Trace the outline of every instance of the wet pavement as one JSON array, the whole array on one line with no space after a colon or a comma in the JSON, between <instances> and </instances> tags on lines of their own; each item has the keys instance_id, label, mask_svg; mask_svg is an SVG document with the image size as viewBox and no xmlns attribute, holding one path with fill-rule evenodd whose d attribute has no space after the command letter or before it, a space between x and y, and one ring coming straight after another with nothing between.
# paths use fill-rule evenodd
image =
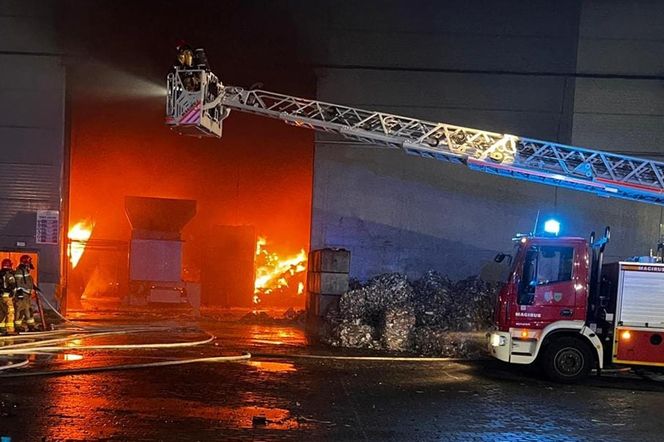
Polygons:
<instances>
[{"instance_id":1,"label":"wet pavement","mask_svg":"<svg viewBox=\"0 0 664 442\"><path fill-rule=\"evenodd\" d=\"M292 325L246 324L227 317L213 316L194 321L186 315L157 325L170 328L91 337L89 333L67 343L67 351L56 354L16 355L14 361L30 359L29 367L0 371L0 436L8 436L13 441L71 441L103 440L122 441L325 440L393 440L514 441L552 440L659 441L663 436L664 384L621 374L592 379L580 385L563 386L546 382L527 370L516 370L493 361L443 362L413 362L313 359L296 356L304 354L340 354L333 350L308 345L302 329ZM251 360L192 364L164 367L134 368L130 365L227 355L238 355L248 351L254 355ZM82 349L88 345L125 345L205 341L211 334L217 337L213 342L196 346L153 349ZM54 371L85 369L123 365L124 369L77 374ZM117 329L129 325L118 318L85 324ZM135 317L132 326L160 317ZM25 340L2 341L5 347ZM7 377L33 373L40 376Z\"/></svg>"}]
</instances>

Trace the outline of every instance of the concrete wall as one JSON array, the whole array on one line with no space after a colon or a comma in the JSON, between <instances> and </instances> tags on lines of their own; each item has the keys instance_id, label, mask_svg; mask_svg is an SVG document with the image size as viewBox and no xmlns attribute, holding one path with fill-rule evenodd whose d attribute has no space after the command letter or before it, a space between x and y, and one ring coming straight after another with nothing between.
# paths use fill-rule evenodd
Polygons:
<instances>
[{"instance_id":1,"label":"concrete wall","mask_svg":"<svg viewBox=\"0 0 664 442\"><path fill-rule=\"evenodd\" d=\"M329 2L310 10L299 4L293 10L318 15L307 19L301 32L309 37L303 51L317 63L319 99L478 128L570 143L574 142L609 149L628 144L642 146L623 132L625 124L611 125L612 119L596 112L610 112L605 104L616 99L615 88L606 85L594 92L591 79L577 79L574 72L598 68L615 74L615 66L606 65L605 59L621 55L604 37L593 41L594 22L625 17L624 9L574 1L490 2L472 0L461 3L433 1L409 2L391 1L372 3ZM605 199L546 186L481 174L459 167L369 147L365 148L319 136L316 144L311 247L344 246L353 251L351 275L364 279L383 272L402 271L414 277L431 268L457 278L479 273L498 250L509 250L513 233L530 231L538 210L561 216L566 233L583 236L608 224L614 227L613 255L644 253L656 240L659 208ZM655 85L642 86L630 79L620 85L633 101L631 109L640 125L648 126L650 110L662 105L647 94ZM630 23L619 25L632 47L615 45L630 53L641 44L627 33ZM656 2L644 2L641 12L657 9ZM649 36L647 47L652 51L658 37ZM605 36L613 31L611 23L601 26ZM639 14L634 13L627 18L643 25ZM661 63L662 57L645 57L651 63ZM629 95L630 88L638 88L639 96ZM644 135L652 141L663 133Z\"/></svg>"},{"instance_id":2,"label":"concrete wall","mask_svg":"<svg viewBox=\"0 0 664 442\"><path fill-rule=\"evenodd\" d=\"M576 78L572 141L576 145L664 160L664 26L664 3L652 0L624 1L612 0L608 1L584 1L580 18L577 70L581 75L591 75L593 78ZM567 191L561 191L559 201L561 207L580 208L585 212L595 212L598 219L606 219L612 228L612 244L607 250L609 257L616 259L632 254L647 254L659 237L662 208L644 204L611 200L606 202ZM589 229L590 219L574 217L575 225L582 229Z\"/></svg>"},{"instance_id":3,"label":"concrete wall","mask_svg":"<svg viewBox=\"0 0 664 442\"><path fill-rule=\"evenodd\" d=\"M29 250L39 253L39 277L42 288L53 294L60 279L60 245L46 245L36 243L36 211L41 210L59 210L63 193L65 72L59 58L53 18L54 14L53 4L48 1L36 1L2 0L0 4L0 247L4 250Z\"/></svg>"}]
</instances>

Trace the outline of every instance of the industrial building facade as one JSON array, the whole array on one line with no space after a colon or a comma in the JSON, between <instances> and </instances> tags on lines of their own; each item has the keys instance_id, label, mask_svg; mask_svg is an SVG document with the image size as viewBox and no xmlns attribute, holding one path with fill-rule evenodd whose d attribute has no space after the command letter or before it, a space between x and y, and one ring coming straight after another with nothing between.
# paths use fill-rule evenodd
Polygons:
<instances>
[{"instance_id":1,"label":"industrial building facade","mask_svg":"<svg viewBox=\"0 0 664 442\"><path fill-rule=\"evenodd\" d=\"M67 187L65 137L65 69L62 63L57 40L53 4L46 2L2 1L0 7L0 119L0 254L13 260L15 265L22 254L30 254L37 265L38 283L45 294L53 300L60 290L64 259L63 237L66 220L66 191Z\"/></svg>"},{"instance_id":2,"label":"industrial building facade","mask_svg":"<svg viewBox=\"0 0 664 442\"><path fill-rule=\"evenodd\" d=\"M555 1L450 2L420 1L416 13L411 3L396 1L381 2L381 7L336 2L306 11L306 33L315 35L308 41L317 67L318 99L451 124L622 153L655 157L662 154L664 139L664 91L661 74L664 70L664 43L660 37L664 7L659 1L601 2ZM662 210L657 206L596 197L590 194L480 174L460 167L319 136L316 143L311 248L342 246L352 250L351 276L364 279L386 272L404 272L415 278L431 268L456 279L480 273L498 251L510 251L513 234L531 232L539 211L541 217L556 214L562 221L564 235L585 236L610 224L614 236L607 252L609 260L645 254L659 242Z\"/></svg>"},{"instance_id":3,"label":"industrial building facade","mask_svg":"<svg viewBox=\"0 0 664 442\"><path fill-rule=\"evenodd\" d=\"M421 1L416 12L409 2L391 0L376 6L335 1L313 6L312 2L292 1L285 4L300 40L299 57L316 71L318 99L425 119L642 156L657 156L664 141L664 89L662 83L664 44L660 38L664 7L656 1L560 2L453 2ZM659 239L662 210L656 206L615 200L482 174L456 166L319 136L316 141L313 173L310 248L341 247L351 250L351 277L364 279L386 272L403 272L414 277L432 268L455 279L480 273L496 252L509 250L512 234L530 231L538 213L559 215L567 234L584 235L609 223L614 233L608 259L646 253ZM68 157L65 117L65 77L52 3L8 1L0 9L0 102L0 165L0 246L4 252L38 254L39 283L48 294L57 293L66 269L65 229L67 222ZM240 181L252 178L238 174L236 184L220 185L218 194L240 199ZM206 216L217 216L223 224L243 223L239 207L228 220L211 209ZM192 158L209 148L197 143ZM164 188L150 181L148 190ZM300 207L309 218L307 202ZM255 132L247 130L243 136L251 138ZM203 44L215 44L212 36Z\"/></svg>"}]
</instances>

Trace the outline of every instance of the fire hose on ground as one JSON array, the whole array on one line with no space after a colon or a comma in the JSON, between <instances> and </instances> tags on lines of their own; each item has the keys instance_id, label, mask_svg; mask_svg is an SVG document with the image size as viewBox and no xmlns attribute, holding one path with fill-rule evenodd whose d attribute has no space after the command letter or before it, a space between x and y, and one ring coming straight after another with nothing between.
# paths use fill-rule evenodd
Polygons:
<instances>
[{"instance_id":1,"label":"fire hose on ground","mask_svg":"<svg viewBox=\"0 0 664 442\"><path fill-rule=\"evenodd\" d=\"M71 347L44 345L70 341L74 339L89 338L119 334L125 334L132 331L147 331L143 329L128 329L126 330L106 331L95 333L77 333L68 337L28 343L17 344L0 348L0 355L50 354L54 352L70 350L97 350L101 349L108 350L178 348L198 346L210 343L216 338L208 333L208 338L201 340L184 342L104 345L79 345ZM73 369L26 372L3 374L1 378L16 377L45 376L85 374L121 370L174 366L198 363L231 362L239 362L248 360L253 357L248 351L240 355L219 356L172 360L149 363L127 364ZM381 361L424 362L446 362L461 361L456 358L432 358L377 356L351 356L329 355L293 354L282 354L262 353L254 356L269 358L282 358L336 360ZM20 362L2 366L2 370L26 367L29 363L28 359Z\"/></svg>"},{"instance_id":2,"label":"fire hose on ground","mask_svg":"<svg viewBox=\"0 0 664 442\"><path fill-rule=\"evenodd\" d=\"M233 362L251 359L251 353L244 353L239 355L209 357L185 359L166 361L162 361L151 363L128 364L74 369L58 370L53 370L33 372L22 372L6 374L0 377L5 378L40 376L70 375L74 375L114 371L148 368L183 365L197 363L202 363ZM18 368L20 364L15 364L11 366L6 366L3 368ZM28 360L23 362L26 362L22 366L27 365Z\"/></svg>"},{"instance_id":3,"label":"fire hose on ground","mask_svg":"<svg viewBox=\"0 0 664 442\"><path fill-rule=\"evenodd\" d=\"M43 337L48 339L16 344L0 347L0 355L51 354L62 351L73 350L122 350L179 348L199 346L211 343L216 337L206 332L208 337L202 340L181 342L126 344L80 345L73 347L52 345L79 339L87 339L113 335L174 330L174 327L158 326L132 326L107 328L99 327L82 326L64 317L40 292L39 294L51 310L64 321L74 327L7 337L3 339L31 339ZM470 359L445 357L364 356L302 354L292 353L285 354L277 353L254 353L245 352L239 355L204 357L161 361L148 363L127 364L69 369L10 373L2 374L2 378L88 374L101 372L184 365L197 363L240 362L248 360L253 357L271 359L289 359L388 362L411 362L420 363L443 362L464 362ZM0 371L27 367L31 361L25 360L0 366ZM69 336L48 338L69 333Z\"/></svg>"},{"instance_id":4,"label":"fire hose on ground","mask_svg":"<svg viewBox=\"0 0 664 442\"><path fill-rule=\"evenodd\" d=\"M38 346L23 348L10 347L0 348L0 355L29 354L35 351L49 352L74 349L81 350L114 350L137 349L152 349L175 348L190 347L207 344L213 341L216 338L208 333L209 337L203 340L194 341L163 343L127 344L97 345L77 345L74 347L48 346ZM107 336L109 333L105 333Z\"/></svg>"},{"instance_id":5,"label":"fire hose on ground","mask_svg":"<svg viewBox=\"0 0 664 442\"><path fill-rule=\"evenodd\" d=\"M2 337L0 341L15 340L38 339L33 342L23 342L0 347L0 356L47 354L75 349L80 350L121 350L178 348L199 346L211 343L216 337L206 332L207 337L201 340L180 342L128 344L79 345L74 347L53 345L80 339L86 339L117 335L125 335L135 333L173 330L173 327L155 326L133 326L106 328L96 327L84 327L62 316L59 312L42 294L38 292L48 306L64 321L75 326L71 328L30 333L25 335L9 336ZM237 361L251 358L249 352L240 355L222 356L184 359L137 364L125 364L121 365L62 370L55 370L6 374L1 377L34 376L64 374L78 374L114 370L121 370L179 365L195 363ZM30 361L26 359L19 362L9 362L5 365L0 366L0 370L5 370L21 368L28 366ZM55 336L67 335L63 337Z\"/></svg>"},{"instance_id":6,"label":"fire hose on ground","mask_svg":"<svg viewBox=\"0 0 664 442\"><path fill-rule=\"evenodd\" d=\"M101 349L108 350L158 349L192 347L211 343L216 338L208 333L208 337L202 340L179 342L105 345L78 345L74 347L44 345L45 341L40 341L29 343L18 344L10 346L0 347L0 355L12 356L16 355L49 354L55 352L71 350L97 350ZM173 366L197 363L225 362L246 360L252 356L249 352L238 355L218 356L172 360L149 363L115 365L111 366L89 367L76 369L54 370L5 374L1 377L19 377L53 375L94 373L103 371L124 370L155 367ZM89 338L119 334L126 334L129 330L117 330L119 331L84 334L78 333L66 338L52 339L45 342L51 343L58 342L66 342L74 339ZM29 363L29 359L14 363L10 362L6 365L0 367L0 370L5 370L26 367Z\"/></svg>"},{"instance_id":7,"label":"fire hose on ground","mask_svg":"<svg viewBox=\"0 0 664 442\"><path fill-rule=\"evenodd\" d=\"M27 366L29 364L29 360L25 360L15 363L10 361L6 364L2 366L0 366L0 371L11 369L19 368Z\"/></svg>"},{"instance_id":8,"label":"fire hose on ground","mask_svg":"<svg viewBox=\"0 0 664 442\"><path fill-rule=\"evenodd\" d=\"M466 362L470 359L443 357L368 356L330 355L300 354L294 353L253 353L246 352L240 355L218 356L160 361L151 363L126 364L72 369L9 373L4 374L0 377L18 377L72 375L96 373L110 371L174 366L198 363L233 362L241 362L254 358L277 359L329 360L346 361L430 363L435 362ZM55 352L71 350L118 350L178 348L199 346L211 343L216 338L207 332L208 337L202 340L181 342L103 345L78 345L74 347L50 345L57 343L78 339L99 337L137 332L155 331L156 327L127 327L119 330L101 330L97 332L82 332L78 330L70 330L75 333L66 337L0 347L0 355L51 354ZM0 371L12 369L25 368L29 363L28 359L23 361L0 366ZM163 331L169 329L164 327L158 327Z\"/></svg>"},{"instance_id":9,"label":"fire hose on ground","mask_svg":"<svg viewBox=\"0 0 664 442\"><path fill-rule=\"evenodd\" d=\"M276 359L283 358L325 360L367 361L412 362L460 362L473 360L466 358L436 357L421 357L383 356L358 356L336 355L324 355L302 354L283 354L261 353L256 353L253 357L276 358Z\"/></svg>"}]
</instances>

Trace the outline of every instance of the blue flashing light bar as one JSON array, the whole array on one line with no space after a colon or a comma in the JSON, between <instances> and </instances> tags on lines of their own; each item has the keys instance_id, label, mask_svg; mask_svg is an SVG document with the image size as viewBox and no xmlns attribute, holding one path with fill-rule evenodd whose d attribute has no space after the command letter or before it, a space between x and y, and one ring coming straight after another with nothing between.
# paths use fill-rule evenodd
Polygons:
<instances>
[{"instance_id":1,"label":"blue flashing light bar","mask_svg":"<svg viewBox=\"0 0 664 442\"><path fill-rule=\"evenodd\" d=\"M544 231L547 233L557 236L560 232L560 222L554 219L548 219L544 224Z\"/></svg>"}]
</instances>

